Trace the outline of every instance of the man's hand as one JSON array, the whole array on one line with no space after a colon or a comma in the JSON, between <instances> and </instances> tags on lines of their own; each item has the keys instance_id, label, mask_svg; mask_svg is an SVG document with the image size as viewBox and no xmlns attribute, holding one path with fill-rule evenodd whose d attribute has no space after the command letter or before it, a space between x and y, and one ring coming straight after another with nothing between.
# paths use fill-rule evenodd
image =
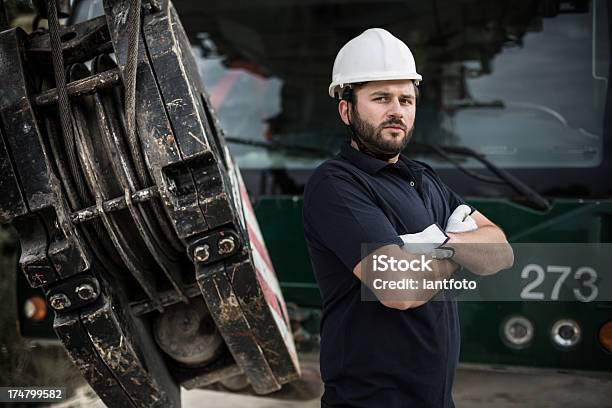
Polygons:
<instances>
[{"instance_id":1,"label":"man's hand","mask_svg":"<svg viewBox=\"0 0 612 408\"><path fill-rule=\"evenodd\" d=\"M447 223L446 232L449 233L461 233L473 231L477 229L478 227L475 221L470 215L472 211L470 207L464 204L462 204L455 209L449 218Z\"/></svg>"},{"instance_id":2,"label":"man's hand","mask_svg":"<svg viewBox=\"0 0 612 408\"><path fill-rule=\"evenodd\" d=\"M445 243L449 238L438 226L437 224L432 224L420 232L412 234L405 234L399 236L404 243L402 250L411 254L429 254L436 248Z\"/></svg>"}]
</instances>

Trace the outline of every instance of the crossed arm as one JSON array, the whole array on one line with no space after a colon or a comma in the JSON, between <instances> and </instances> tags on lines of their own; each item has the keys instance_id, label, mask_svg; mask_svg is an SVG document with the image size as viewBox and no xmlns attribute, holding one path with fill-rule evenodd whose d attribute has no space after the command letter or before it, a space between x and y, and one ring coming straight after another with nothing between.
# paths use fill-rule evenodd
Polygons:
<instances>
[{"instance_id":1,"label":"crossed arm","mask_svg":"<svg viewBox=\"0 0 612 408\"><path fill-rule=\"evenodd\" d=\"M510 268L514 262L514 257L512 248L508 242L505 235L501 229L479 212L477 210L471 215L479 229L472 231L460 233L448 233L450 239L445 245L455 248L454 261L477 275L492 275L504 269Z\"/></svg>"},{"instance_id":2,"label":"crossed arm","mask_svg":"<svg viewBox=\"0 0 612 408\"><path fill-rule=\"evenodd\" d=\"M449 239L445 246L449 246L456 250L452 260L432 260L429 264L432 270L427 274L428 280L441 280L449 278L459 265L463 266L477 275L490 275L511 267L514 261L513 251L507 240L503 231L482 214L476 211L471 215L478 228L473 231L458 233L448 233ZM412 261L421 259L421 255L410 254L403 251L396 245L387 245L378 249L358 263L352 271L364 284L373 289L373 273L364 274L364 271L372 271L371 261L375 255L379 257L383 255L400 260ZM429 301L439 290L420 287L410 292L410 299L398 300L391 290L373 290L378 299L387 307L403 310L420 306ZM402 279L419 279L423 276L420 272L410 271L388 270L383 272L377 272L376 276L382 279L390 281L398 281Z\"/></svg>"}]
</instances>

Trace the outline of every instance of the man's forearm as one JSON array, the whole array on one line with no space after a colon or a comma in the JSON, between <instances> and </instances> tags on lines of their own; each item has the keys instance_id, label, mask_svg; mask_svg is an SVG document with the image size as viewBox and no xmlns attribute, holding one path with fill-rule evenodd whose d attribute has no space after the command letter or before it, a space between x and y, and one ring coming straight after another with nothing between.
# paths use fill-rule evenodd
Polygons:
<instances>
[{"instance_id":1,"label":"man's forearm","mask_svg":"<svg viewBox=\"0 0 612 408\"><path fill-rule=\"evenodd\" d=\"M436 288L435 281L443 281L450 278L455 270L458 268L458 264L449 260L434 260L433 262L435 266L432 269L426 276L421 276L421 279L425 279L432 284L432 288ZM414 291L414 299L410 307L412 308L420 306L430 301L439 291L438 289L426 289L420 286L419 289Z\"/></svg>"},{"instance_id":2,"label":"man's forearm","mask_svg":"<svg viewBox=\"0 0 612 408\"><path fill-rule=\"evenodd\" d=\"M461 233L448 233L450 240L444 245L452 247L455 250L454 261L463 266L472 272L479 275L489 275L494 274L501 270L509 268L513 265L514 259L513 251L501 229L495 226L485 226L473 231Z\"/></svg>"}]
</instances>

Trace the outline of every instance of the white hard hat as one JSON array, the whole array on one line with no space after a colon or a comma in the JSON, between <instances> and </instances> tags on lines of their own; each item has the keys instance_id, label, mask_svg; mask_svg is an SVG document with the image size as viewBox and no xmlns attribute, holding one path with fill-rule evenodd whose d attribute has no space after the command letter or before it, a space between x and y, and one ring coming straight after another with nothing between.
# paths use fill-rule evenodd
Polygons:
<instances>
[{"instance_id":1,"label":"white hard hat","mask_svg":"<svg viewBox=\"0 0 612 408\"><path fill-rule=\"evenodd\" d=\"M344 45L337 54L333 68L332 81L329 87L329 95L334 98L336 93L340 94L343 87L348 84L371 81L407 79L414 80L416 86L422 80L422 76L416 72L416 66L414 58L407 45L387 31L379 27L367 30Z\"/></svg>"}]
</instances>

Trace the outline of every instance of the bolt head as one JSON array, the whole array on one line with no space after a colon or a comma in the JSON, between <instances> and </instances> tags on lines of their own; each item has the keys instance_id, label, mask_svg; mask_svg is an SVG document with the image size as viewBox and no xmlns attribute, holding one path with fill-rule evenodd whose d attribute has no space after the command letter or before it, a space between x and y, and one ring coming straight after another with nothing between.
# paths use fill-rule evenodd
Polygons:
<instances>
[{"instance_id":1,"label":"bolt head","mask_svg":"<svg viewBox=\"0 0 612 408\"><path fill-rule=\"evenodd\" d=\"M218 245L218 250L219 254L226 254L230 253L235 249L236 245L234 238L235 237L229 236L223 238L219 240Z\"/></svg>"},{"instance_id":2,"label":"bolt head","mask_svg":"<svg viewBox=\"0 0 612 408\"><path fill-rule=\"evenodd\" d=\"M50 297L49 302L52 308L56 310L62 310L71 306L71 303L69 299L65 294L61 293L57 293Z\"/></svg>"},{"instance_id":3,"label":"bolt head","mask_svg":"<svg viewBox=\"0 0 612 408\"><path fill-rule=\"evenodd\" d=\"M85 283L80 285L74 290L79 298L83 300L90 300L96 298L98 294L92 285L87 283Z\"/></svg>"},{"instance_id":4,"label":"bolt head","mask_svg":"<svg viewBox=\"0 0 612 408\"><path fill-rule=\"evenodd\" d=\"M196 247L193 252L193 255L196 261L200 262L204 262L208 260L210 257L210 249L209 245L205 244Z\"/></svg>"}]
</instances>

